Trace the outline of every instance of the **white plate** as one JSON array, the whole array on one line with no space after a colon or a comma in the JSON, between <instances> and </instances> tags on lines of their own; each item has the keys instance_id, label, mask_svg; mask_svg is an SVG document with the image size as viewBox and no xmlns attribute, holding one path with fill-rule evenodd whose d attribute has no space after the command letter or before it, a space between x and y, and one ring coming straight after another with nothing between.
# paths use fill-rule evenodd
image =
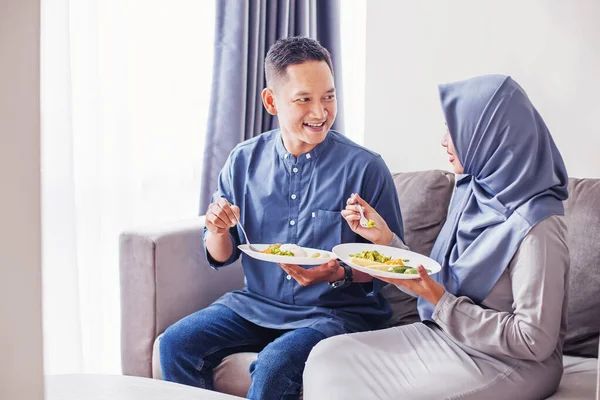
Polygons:
<instances>
[{"instance_id":1,"label":"white plate","mask_svg":"<svg viewBox=\"0 0 600 400\"><path fill-rule=\"evenodd\" d=\"M301 247L310 255L316 252L320 253L321 257L317 258L309 257L298 257L275 255L258 252L250 250L247 244L237 246L240 250L249 256L256 259L269 262L286 264L309 265L320 265L326 263L332 259L336 259L336 256L331 252L323 250ZM253 244L253 247L255 247L262 251L266 249L269 245L267 244Z\"/></svg>"},{"instance_id":2,"label":"white plate","mask_svg":"<svg viewBox=\"0 0 600 400\"><path fill-rule=\"evenodd\" d=\"M441 270L441 265L434 260L421 254L410 251L392 247L372 244L354 243L348 243L335 246L332 250L335 255L353 268L366 273L374 277L378 277L398 279L419 279L419 274L403 274L377 270L354 264L350 259L350 254L355 254L366 250L371 251L375 250L384 255L395 259L399 258L408 260L405 265L415 268L419 265L423 265L427 269L431 271L429 274L435 274Z\"/></svg>"}]
</instances>

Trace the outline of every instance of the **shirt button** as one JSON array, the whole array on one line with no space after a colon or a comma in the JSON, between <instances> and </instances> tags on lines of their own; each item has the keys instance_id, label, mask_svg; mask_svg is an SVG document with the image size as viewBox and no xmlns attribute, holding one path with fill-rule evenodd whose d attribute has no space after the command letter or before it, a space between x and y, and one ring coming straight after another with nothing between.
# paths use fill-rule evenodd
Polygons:
<instances>
[{"instance_id":1,"label":"shirt button","mask_svg":"<svg viewBox=\"0 0 600 400\"><path fill-rule=\"evenodd\" d=\"M284 157L285 158L287 159L289 155L289 154L286 153Z\"/></svg>"},{"instance_id":2,"label":"shirt button","mask_svg":"<svg viewBox=\"0 0 600 400\"><path fill-rule=\"evenodd\" d=\"M311 158L311 155L310 154L306 154L306 158L309 159Z\"/></svg>"},{"instance_id":3,"label":"shirt button","mask_svg":"<svg viewBox=\"0 0 600 400\"><path fill-rule=\"evenodd\" d=\"M291 197L294 201L297 197L295 194L292 194Z\"/></svg>"},{"instance_id":4,"label":"shirt button","mask_svg":"<svg viewBox=\"0 0 600 400\"><path fill-rule=\"evenodd\" d=\"M293 170L294 173L297 173L298 172L298 168L294 167Z\"/></svg>"},{"instance_id":5,"label":"shirt button","mask_svg":"<svg viewBox=\"0 0 600 400\"><path fill-rule=\"evenodd\" d=\"M292 219L289 223L291 224L289 225L293 225L291 226L295 225L296 222L293 220Z\"/></svg>"},{"instance_id":6,"label":"shirt button","mask_svg":"<svg viewBox=\"0 0 600 400\"><path fill-rule=\"evenodd\" d=\"M292 276L291 278L291 275L287 275L286 278L287 280L291 280Z\"/></svg>"}]
</instances>

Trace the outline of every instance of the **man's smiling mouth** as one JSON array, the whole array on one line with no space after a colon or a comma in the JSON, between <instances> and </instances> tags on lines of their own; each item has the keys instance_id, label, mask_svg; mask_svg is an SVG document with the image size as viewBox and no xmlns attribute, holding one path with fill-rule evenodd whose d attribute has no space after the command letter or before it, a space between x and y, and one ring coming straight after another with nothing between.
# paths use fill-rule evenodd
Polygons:
<instances>
[{"instance_id":1,"label":"man's smiling mouth","mask_svg":"<svg viewBox=\"0 0 600 400\"><path fill-rule=\"evenodd\" d=\"M326 120L320 123L313 124L309 123L303 123L303 125L310 127L321 127L325 124Z\"/></svg>"}]
</instances>

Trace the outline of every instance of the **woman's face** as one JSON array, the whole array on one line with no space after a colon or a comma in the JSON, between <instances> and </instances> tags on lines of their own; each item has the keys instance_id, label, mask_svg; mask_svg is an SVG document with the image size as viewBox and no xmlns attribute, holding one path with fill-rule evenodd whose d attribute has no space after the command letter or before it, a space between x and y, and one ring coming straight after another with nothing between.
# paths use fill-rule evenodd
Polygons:
<instances>
[{"instance_id":1,"label":"woman's face","mask_svg":"<svg viewBox=\"0 0 600 400\"><path fill-rule=\"evenodd\" d=\"M447 131L443 138L441 145L446 149L446 151L449 156L449 160L453 167L454 172L457 174L462 174L464 171L463 167L459 160L454 147L450 133Z\"/></svg>"}]
</instances>

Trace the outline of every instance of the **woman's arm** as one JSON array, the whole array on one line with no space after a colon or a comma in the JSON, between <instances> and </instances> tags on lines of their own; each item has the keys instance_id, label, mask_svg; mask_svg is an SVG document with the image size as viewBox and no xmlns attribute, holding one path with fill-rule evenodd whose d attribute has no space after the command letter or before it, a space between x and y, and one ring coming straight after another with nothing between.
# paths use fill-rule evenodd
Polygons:
<instances>
[{"instance_id":1,"label":"woman's arm","mask_svg":"<svg viewBox=\"0 0 600 400\"><path fill-rule=\"evenodd\" d=\"M405 250L410 250L408 246L395 234L393 234L391 242L388 245L392 247L399 248Z\"/></svg>"},{"instance_id":2,"label":"woman's arm","mask_svg":"<svg viewBox=\"0 0 600 400\"><path fill-rule=\"evenodd\" d=\"M507 312L487 309L475 304L468 297L458 297L446 292L439 301L432 317L444 331L458 341L487 354L513 357L519 359L542 361L548 358L557 347L566 303L565 288L568 283L569 256L566 240L566 226L562 218L555 216L543 221L533 228L523 241L509 266L513 300L513 312Z\"/></svg>"}]
</instances>

